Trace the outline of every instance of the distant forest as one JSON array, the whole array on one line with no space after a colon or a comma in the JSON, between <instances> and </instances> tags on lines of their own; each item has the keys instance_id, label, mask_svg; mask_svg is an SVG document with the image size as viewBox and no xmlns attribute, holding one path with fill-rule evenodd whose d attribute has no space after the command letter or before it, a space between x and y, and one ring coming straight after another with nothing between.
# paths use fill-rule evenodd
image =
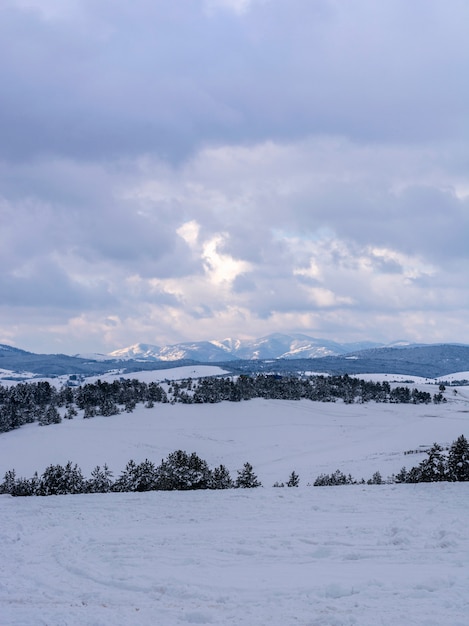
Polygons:
<instances>
[{"instance_id":1,"label":"distant forest","mask_svg":"<svg viewBox=\"0 0 469 626\"><path fill-rule=\"evenodd\" d=\"M58 390L47 381L22 383L9 387L0 386L0 433L18 428L25 424L36 422L42 426L59 423L63 420L81 416L86 419L98 416L110 416L125 412L132 412L139 403L151 409L158 403L169 403L196 404L245 401L256 398L290 400L308 399L314 401L329 402L342 401L348 404L369 402L392 403L438 403L446 401L442 393L444 386L440 385L438 393L433 394L404 386L391 387L388 382L371 382L348 376L326 376L318 375L306 377L259 374L233 377L213 377L149 383L121 378L112 382L100 381L75 386L70 384Z\"/></svg>"}]
</instances>

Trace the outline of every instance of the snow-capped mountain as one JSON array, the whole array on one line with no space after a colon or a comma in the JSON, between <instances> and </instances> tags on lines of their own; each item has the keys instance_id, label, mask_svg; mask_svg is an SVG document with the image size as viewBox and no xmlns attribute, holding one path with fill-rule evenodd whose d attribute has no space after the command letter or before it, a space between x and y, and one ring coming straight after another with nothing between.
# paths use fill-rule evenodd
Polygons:
<instances>
[{"instance_id":1,"label":"snow-capped mountain","mask_svg":"<svg viewBox=\"0 0 469 626\"><path fill-rule=\"evenodd\" d=\"M255 360L275 359L284 358L288 359L301 358L318 358L326 356L338 356L351 352L380 346L380 344L369 342L346 344L315 338L302 334L287 334L275 333L253 340L242 340L234 338L227 338L220 341L186 342L161 347L153 345L140 343L111 352L107 358L127 360L166 361L189 359L205 362L224 361L236 359Z\"/></svg>"},{"instance_id":2,"label":"snow-capped mountain","mask_svg":"<svg viewBox=\"0 0 469 626\"><path fill-rule=\"evenodd\" d=\"M469 371L469 345L459 344L420 344L381 346L367 342L363 343L343 344L311 338L305 335L288 335L274 334L252 341L229 339L219 341L184 343L161 347L144 344L136 344L108 355L96 354L71 356L60 354L36 354L5 345L0 345L0 379L8 380L29 379L35 376L61 376L65 375L94 376L117 370L124 372L165 369L176 363L183 365L196 362L203 363L224 363L225 368L244 373L309 370L333 373L361 374L366 373L388 373L435 378L455 373ZM316 360L312 366L310 359Z\"/></svg>"},{"instance_id":3,"label":"snow-capped mountain","mask_svg":"<svg viewBox=\"0 0 469 626\"><path fill-rule=\"evenodd\" d=\"M138 343L127 347L115 350L107 355L108 358L125 360L129 359L144 360L152 360L156 359L156 355L160 352L161 348L155 345L143 343Z\"/></svg>"}]
</instances>

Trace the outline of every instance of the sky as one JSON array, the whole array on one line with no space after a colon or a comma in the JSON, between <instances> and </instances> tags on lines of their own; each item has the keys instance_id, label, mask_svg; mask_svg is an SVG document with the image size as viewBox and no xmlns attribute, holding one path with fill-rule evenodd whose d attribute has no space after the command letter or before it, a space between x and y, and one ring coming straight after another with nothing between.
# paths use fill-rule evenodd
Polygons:
<instances>
[{"instance_id":1,"label":"sky","mask_svg":"<svg viewBox=\"0 0 469 626\"><path fill-rule=\"evenodd\" d=\"M0 342L36 352L107 352L139 342L157 345L231 337L254 338L273 332L299 333L340 341L469 342L469 39L469 4L464 0L356 0L179 0L1 0L0 17Z\"/></svg>"}]
</instances>

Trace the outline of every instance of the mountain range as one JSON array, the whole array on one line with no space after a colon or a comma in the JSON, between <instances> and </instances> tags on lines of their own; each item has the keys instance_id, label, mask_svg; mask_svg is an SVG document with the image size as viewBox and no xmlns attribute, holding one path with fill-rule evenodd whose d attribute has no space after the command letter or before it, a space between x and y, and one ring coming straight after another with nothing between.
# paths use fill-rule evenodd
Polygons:
<instances>
[{"instance_id":1,"label":"mountain range","mask_svg":"<svg viewBox=\"0 0 469 626\"><path fill-rule=\"evenodd\" d=\"M222 341L188 342L161 347L141 343L106 354L79 354L74 356L59 354L37 354L6 345L0 345L0 368L2 380L8 380L12 372L17 381L18 377L26 379L36 376L78 375L82 376L101 375L110 371L130 372L161 369L197 363L217 363L225 369L234 373L315 371L327 373L354 374L377 373L399 374L435 378L459 372L469 372L469 346L460 344L412 344L400 342L385 346L371 342L349 343L339 343L298 334L281 334L277 333L250 341L229 338Z\"/></svg>"},{"instance_id":2,"label":"mountain range","mask_svg":"<svg viewBox=\"0 0 469 626\"><path fill-rule=\"evenodd\" d=\"M229 338L219 341L185 342L161 347L149 344L138 343L129 347L116 350L107 355L100 355L100 358L127 359L138 360L173 361L183 359L195 360L201 362L216 362L234 360L255 360L278 359L318 358L326 356L338 356L361 350L379 347L383 345L371 342L343 343L314 338L303 334L285 334L275 333L253 340L245 340Z\"/></svg>"}]
</instances>

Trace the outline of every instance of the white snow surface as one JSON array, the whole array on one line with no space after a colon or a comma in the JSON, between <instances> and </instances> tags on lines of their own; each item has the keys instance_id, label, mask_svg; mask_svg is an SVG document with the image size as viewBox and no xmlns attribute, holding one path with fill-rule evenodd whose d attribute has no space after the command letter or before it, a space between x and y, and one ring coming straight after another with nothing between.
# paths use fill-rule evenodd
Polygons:
<instances>
[{"instance_id":1,"label":"white snow surface","mask_svg":"<svg viewBox=\"0 0 469 626\"><path fill-rule=\"evenodd\" d=\"M267 488L210 492L161 492L18 498L1 496L0 622L4 626L139 626L199 624L274 626L377 626L467 626L469 577L469 484L432 484L283 489Z\"/></svg>"},{"instance_id":2,"label":"white snow surface","mask_svg":"<svg viewBox=\"0 0 469 626\"><path fill-rule=\"evenodd\" d=\"M204 405L156 404L151 410L140 406L131 414L72 420L44 427L33 424L0 435L0 475L10 468L27 477L53 463L77 462L87 477L96 465L108 464L117 476L130 458L138 462L148 458L156 463L178 448L196 452L213 467L223 462L234 475L246 460L251 462L264 487L250 490L127 493L18 498L0 496L0 625L5 626L172 626L188 624L300 626L466 626L469 622L469 483L325 487L308 487L319 473L340 470L366 480L378 469L384 477L422 461L423 453L404 455L404 451L424 449L436 441L446 446L462 433L469 438L469 401L467 387L445 390L446 404L435 405L351 404L262 400ZM272 488L274 481L286 481L293 470L300 475L300 488Z\"/></svg>"},{"instance_id":3,"label":"white snow surface","mask_svg":"<svg viewBox=\"0 0 469 626\"><path fill-rule=\"evenodd\" d=\"M267 485L286 480L293 469L305 483L313 481L319 473L330 473L338 469L357 478L370 478L377 469L385 477L398 472L404 464L409 468L419 462L434 441L447 446L461 434L469 438L469 399L460 392L454 397L449 389L447 403L438 405L388 404L350 404L256 399L238 403L227 402L211 404L157 404L150 410L139 404L133 413L121 413L115 416L65 420L60 424L41 427L34 423L0 435L0 477L9 469L15 469L18 476L30 477L36 470L40 473L51 463L77 462L87 477L96 465L107 463L116 476L130 459L140 462L148 458L157 464L172 451L179 449L195 452L213 467L222 463L234 474L247 461L253 464L261 481ZM421 454L404 454L421 449Z\"/></svg>"}]
</instances>

